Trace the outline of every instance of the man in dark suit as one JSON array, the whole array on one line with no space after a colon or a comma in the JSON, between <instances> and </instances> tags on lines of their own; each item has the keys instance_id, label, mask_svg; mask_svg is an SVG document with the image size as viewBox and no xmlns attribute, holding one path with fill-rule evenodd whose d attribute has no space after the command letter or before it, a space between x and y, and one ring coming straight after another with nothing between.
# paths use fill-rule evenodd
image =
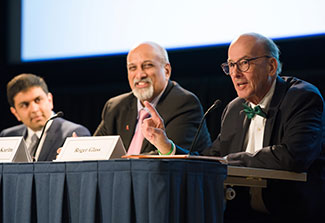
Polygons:
<instances>
[{"instance_id":1,"label":"man in dark suit","mask_svg":"<svg viewBox=\"0 0 325 223\"><path fill-rule=\"evenodd\" d=\"M94 135L120 135L126 149L130 148L131 142L133 141L140 117L137 113L143 109L143 102L148 101L157 109L165 120L165 126L166 134L179 145L185 147L189 147L192 142L200 121L203 116L203 109L197 97L192 93L184 89L178 84L170 80L171 72L171 67L166 50L157 44L152 42L145 42L134 47L129 53L127 57L127 65L129 84L133 92L126 93L110 99L105 105L102 114L102 120ZM205 122L196 149L201 150L209 145L211 141ZM129 154L143 153L155 152L156 148L146 140L140 140L139 146L139 150L135 152L128 151ZM162 154L174 154L175 150L171 145L168 150Z\"/></svg>"},{"instance_id":2,"label":"man in dark suit","mask_svg":"<svg viewBox=\"0 0 325 223\"><path fill-rule=\"evenodd\" d=\"M57 118L51 121L47 124L46 129L37 149L36 146L43 128L48 119L54 115L53 108L53 96L48 90L48 88L45 82L42 78L32 74L20 74L12 79L7 86L7 94L8 100L12 114L17 118L17 120L24 123L4 130L0 133L0 137L19 136L24 136L27 146L30 150L32 156L35 155L35 160L42 161L51 161L55 159L57 154L57 149L63 145L66 138L76 134L80 136L90 136L89 130L83 126L74 123L61 118Z\"/></svg>"},{"instance_id":3,"label":"man in dark suit","mask_svg":"<svg viewBox=\"0 0 325 223\"><path fill-rule=\"evenodd\" d=\"M224 72L231 77L238 97L228 104L223 113L220 133L211 146L203 151L202 155L219 156L226 157L230 165L274 169L301 172L307 172L307 182L301 182L278 180L269 180L267 187L261 191L244 188L240 188L234 200L228 201L225 216L225 222L244 222L248 219L263 222L271 221L278 222L324 222L325 190L325 163L324 130L325 120L324 101L318 89L311 84L293 77L279 77L281 66L279 59L279 50L272 40L255 33L243 34L232 42L228 51L228 61L222 65ZM169 146L161 130L155 127L161 125L162 120L150 105L146 105L153 115L151 119L144 122L143 129L145 137L164 152Z\"/></svg>"}]
</instances>

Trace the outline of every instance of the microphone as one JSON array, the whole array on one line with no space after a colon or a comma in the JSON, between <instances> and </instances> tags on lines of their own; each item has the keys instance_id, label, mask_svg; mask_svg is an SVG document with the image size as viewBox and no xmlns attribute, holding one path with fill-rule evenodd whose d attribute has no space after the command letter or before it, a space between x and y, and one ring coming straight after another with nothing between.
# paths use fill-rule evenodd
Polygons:
<instances>
[{"instance_id":1,"label":"microphone","mask_svg":"<svg viewBox=\"0 0 325 223\"><path fill-rule=\"evenodd\" d=\"M45 131L46 127L46 126L50 120L52 120L59 117L61 117L65 114L61 111L58 112L53 116L48 119L45 124L42 130L39 140L38 140L34 150L32 158L34 162L35 160L35 155L38 149L38 147Z\"/></svg>"},{"instance_id":2,"label":"microphone","mask_svg":"<svg viewBox=\"0 0 325 223\"><path fill-rule=\"evenodd\" d=\"M198 137L200 132L205 119L207 114L214 109L220 106L221 102L221 100L217 99L209 108L204 114L200 122L200 124L197 131L191 146L188 153L188 155L189 157L194 147L197 142Z\"/></svg>"}]
</instances>

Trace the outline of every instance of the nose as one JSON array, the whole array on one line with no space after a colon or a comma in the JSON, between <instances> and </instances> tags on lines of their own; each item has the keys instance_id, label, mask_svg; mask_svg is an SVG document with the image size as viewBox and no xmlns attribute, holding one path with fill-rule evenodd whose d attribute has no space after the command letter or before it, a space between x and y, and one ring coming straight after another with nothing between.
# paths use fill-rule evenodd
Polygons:
<instances>
[{"instance_id":1,"label":"nose","mask_svg":"<svg viewBox=\"0 0 325 223\"><path fill-rule=\"evenodd\" d=\"M39 104L38 104L33 101L33 102L30 103L29 108L31 112L37 112L39 109Z\"/></svg>"},{"instance_id":2,"label":"nose","mask_svg":"<svg viewBox=\"0 0 325 223\"><path fill-rule=\"evenodd\" d=\"M242 76L242 72L238 69L238 65L236 64L235 63L235 67L232 68L229 72L230 75L234 77L238 77Z\"/></svg>"},{"instance_id":3,"label":"nose","mask_svg":"<svg viewBox=\"0 0 325 223\"><path fill-rule=\"evenodd\" d=\"M135 78L139 80L140 80L147 77L147 75L145 71L143 70L145 69L138 69L138 70L135 75Z\"/></svg>"}]
</instances>

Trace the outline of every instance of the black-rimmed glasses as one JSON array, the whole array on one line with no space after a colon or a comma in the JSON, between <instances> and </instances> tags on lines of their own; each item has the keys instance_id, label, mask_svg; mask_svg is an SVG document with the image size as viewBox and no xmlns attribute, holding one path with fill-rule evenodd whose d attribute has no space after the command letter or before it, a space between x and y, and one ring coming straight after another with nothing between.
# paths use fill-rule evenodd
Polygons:
<instances>
[{"instance_id":1,"label":"black-rimmed glasses","mask_svg":"<svg viewBox=\"0 0 325 223\"><path fill-rule=\"evenodd\" d=\"M239 61L235 62L226 62L221 64L221 66L223 70L226 75L230 75L235 67L235 65L237 65L237 69L242 72L244 72L248 70L250 66L250 61L257 60L257 59L266 57L267 58L271 58L271 57L267 55L263 55L265 56L261 56L247 59L240 59Z\"/></svg>"}]
</instances>

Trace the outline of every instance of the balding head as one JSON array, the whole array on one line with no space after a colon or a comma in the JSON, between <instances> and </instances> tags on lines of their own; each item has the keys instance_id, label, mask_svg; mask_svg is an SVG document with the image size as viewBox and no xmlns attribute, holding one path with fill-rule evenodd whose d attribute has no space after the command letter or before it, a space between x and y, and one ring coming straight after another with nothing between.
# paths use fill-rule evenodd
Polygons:
<instances>
[{"instance_id":1,"label":"balding head","mask_svg":"<svg viewBox=\"0 0 325 223\"><path fill-rule=\"evenodd\" d=\"M246 33L241 35L234 40L232 42L229 48L228 52L229 54L229 51L232 46L233 45L237 43L243 43L243 44L251 47L252 52L262 52L266 55L268 55L276 59L277 61L277 70L276 74L278 75L281 73L282 69L282 65L279 58L280 54L280 51L276 44L273 41L273 40L262 35L257 33Z\"/></svg>"},{"instance_id":2,"label":"balding head","mask_svg":"<svg viewBox=\"0 0 325 223\"><path fill-rule=\"evenodd\" d=\"M235 39L231 44L228 50L228 58L229 72L238 96L257 105L264 97L270 89L280 69L277 60L274 56L274 50L277 57L279 53L277 48L273 41L259 34L253 33L247 33L249 34L244 34Z\"/></svg>"},{"instance_id":3,"label":"balding head","mask_svg":"<svg viewBox=\"0 0 325 223\"><path fill-rule=\"evenodd\" d=\"M166 49L154 42L148 41L147 42L143 42L132 47L128 54L127 59L128 62L129 56L131 54L139 48L150 48L155 51L156 55L160 58L162 63L164 64L169 63L168 53L167 53Z\"/></svg>"},{"instance_id":4,"label":"balding head","mask_svg":"<svg viewBox=\"0 0 325 223\"><path fill-rule=\"evenodd\" d=\"M151 101L161 93L167 84L170 77L171 71L171 66L170 66L167 53L165 49L159 45L153 42L144 42L132 48L128 54L127 59L127 63L128 75L129 83L134 95L141 101Z\"/></svg>"}]
</instances>

